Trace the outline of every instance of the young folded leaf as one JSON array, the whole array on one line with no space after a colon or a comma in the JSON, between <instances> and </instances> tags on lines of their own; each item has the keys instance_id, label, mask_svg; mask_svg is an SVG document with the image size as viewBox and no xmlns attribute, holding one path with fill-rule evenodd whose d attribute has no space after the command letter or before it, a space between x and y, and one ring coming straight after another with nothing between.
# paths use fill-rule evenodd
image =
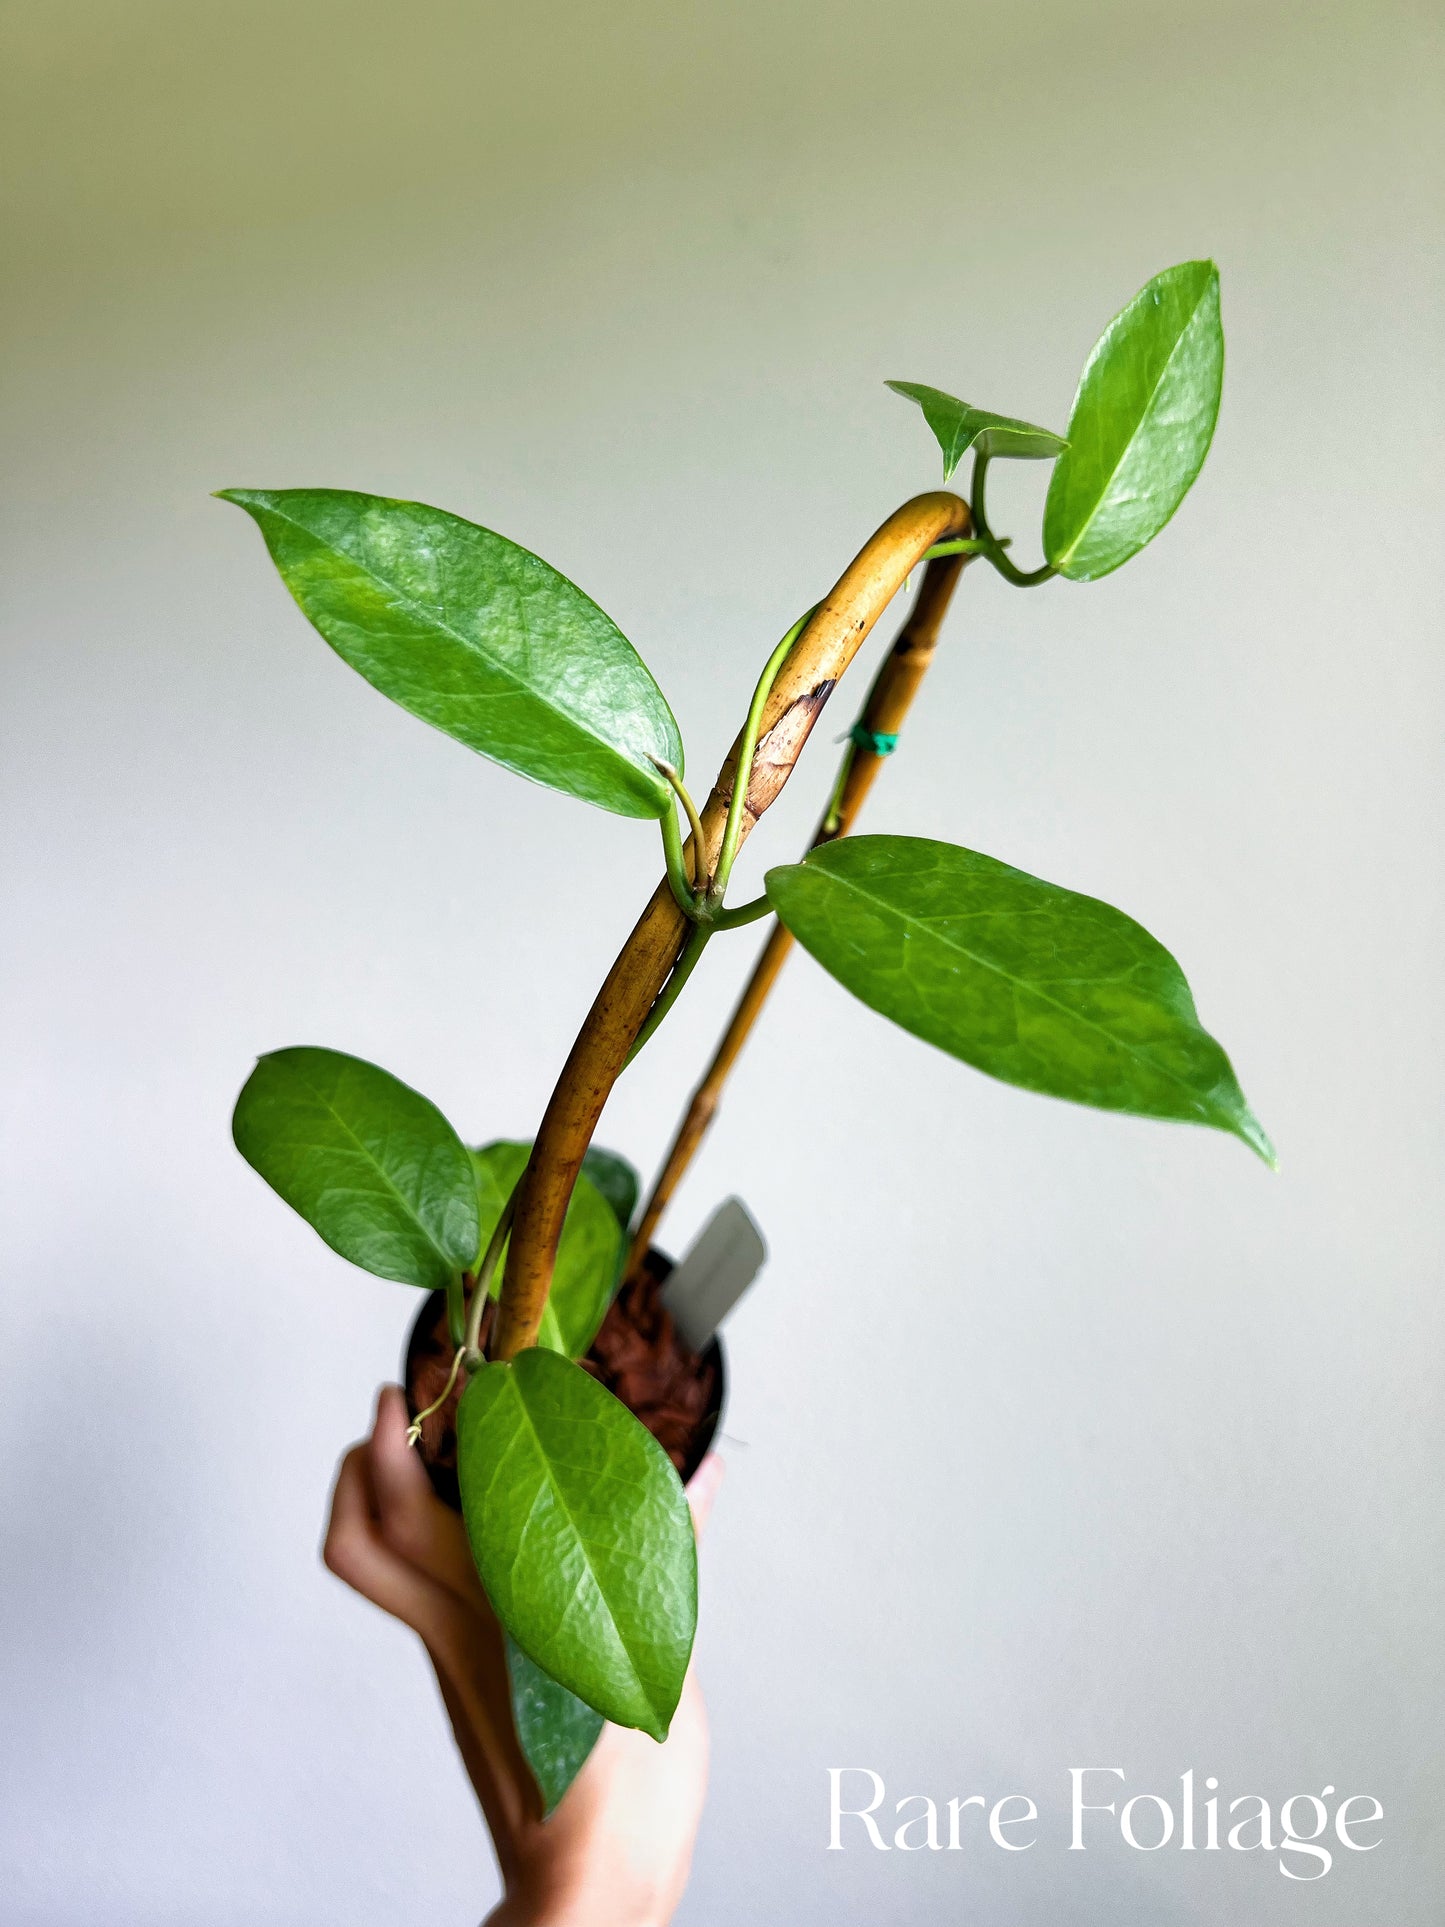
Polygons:
<instances>
[{"instance_id":1,"label":"young folded leaf","mask_svg":"<svg viewBox=\"0 0 1445 1927\"><path fill-rule=\"evenodd\" d=\"M488 1362L472 1376L458 1408L458 1454L463 1513L476 1566L497 1616L520 1648L549 1675L613 1722L665 1739L684 1682L696 1621L696 1548L688 1505L677 1473L662 1447L621 1403L578 1366L549 1350L532 1348L509 1363Z\"/></svg>"},{"instance_id":2,"label":"young folded leaf","mask_svg":"<svg viewBox=\"0 0 1445 1927\"><path fill-rule=\"evenodd\" d=\"M605 1724L602 1716L531 1661L510 1636L504 1634L514 1720L520 1745L543 1798L544 1818L550 1816L588 1758Z\"/></svg>"},{"instance_id":3,"label":"young folded leaf","mask_svg":"<svg viewBox=\"0 0 1445 1927\"><path fill-rule=\"evenodd\" d=\"M1084 368L1068 425L1068 449L1053 471L1045 507L1044 548L1049 561L1066 577L1091 581L1112 572L1140 550L1167 524L1200 471L1212 438L1221 398L1224 348L1220 316L1218 271L1211 261L1188 261L1153 278L1105 330Z\"/></svg>"},{"instance_id":4,"label":"young folded leaf","mask_svg":"<svg viewBox=\"0 0 1445 1927\"><path fill-rule=\"evenodd\" d=\"M862 836L822 846L797 865L773 869L765 879L769 898L791 934L848 990L911 1032L1002 1081L1098 1108L1203 1124L1235 1134L1272 1165L1273 1148L1245 1100L1223 1049L1199 1024L1189 987L1173 956L1133 920L1102 902L1042 881L986 856L945 843L906 837Z\"/></svg>"},{"instance_id":5,"label":"young folded leaf","mask_svg":"<svg viewBox=\"0 0 1445 1927\"><path fill-rule=\"evenodd\" d=\"M299 1046L261 1057L239 1096L233 1116L233 1139L245 1160L341 1255L374 1275L427 1289L444 1289L476 1262L479 1246L479 1204L470 1156L447 1121L429 1101L382 1069L340 1052Z\"/></svg>"},{"instance_id":6,"label":"young folded leaf","mask_svg":"<svg viewBox=\"0 0 1445 1927\"><path fill-rule=\"evenodd\" d=\"M940 390L924 384L890 380L884 385L919 405L944 454L944 479L948 482L970 448L990 457L1045 459L1057 457L1067 444L1056 435L1027 423L973 407Z\"/></svg>"},{"instance_id":7,"label":"young folded leaf","mask_svg":"<svg viewBox=\"0 0 1445 1927\"><path fill-rule=\"evenodd\" d=\"M591 1345L616 1289L624 1255L623 1232L615 1211L590 1178L584 1165L569 1202L538 1342L569 1357L581 1357ZM471 1153L477 1177L481 1245L485 1248L530 1154L530 1144L501 1140ZM502 1260L492 1275L492 1297L499 1295L505 1264L505 1246Z\"/></svg>"},{"instance_id":8,"label":"young folded leaf","mask_svg":"<svg viewBox=\"0 0 1445 1927\"><path fill-rule=\"evenodd\" d=\"M427 505L343 490L299 489L274 491L233 489L218 492L254 517L283 579L304 613L343 659L399 705L512 771L621 815L648 818L672 808L671 792L650 758L655 756L682 769L683 753L677 725L660 690L630 643L592 600L538 556L490 531Z\"/></svg>"}]
</instances>

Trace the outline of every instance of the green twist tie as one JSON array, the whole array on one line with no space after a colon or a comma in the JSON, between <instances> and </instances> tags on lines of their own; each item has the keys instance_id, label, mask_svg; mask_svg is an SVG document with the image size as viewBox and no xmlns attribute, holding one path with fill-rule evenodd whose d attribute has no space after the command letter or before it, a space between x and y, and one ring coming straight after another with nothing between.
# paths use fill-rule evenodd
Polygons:
<instances>
[{"instance_id":1,"label":"green twist tie","mask_svg":"<svg viewBox=\"0 0 1445 1927\"><path fill-rule=\"evenodd\" d=\"M849 733L849 741L858 747L870 751L881 758L890 755L898 748L899 734L872 731L860 722L854 725Z\"/></svg>"}]
</instances>

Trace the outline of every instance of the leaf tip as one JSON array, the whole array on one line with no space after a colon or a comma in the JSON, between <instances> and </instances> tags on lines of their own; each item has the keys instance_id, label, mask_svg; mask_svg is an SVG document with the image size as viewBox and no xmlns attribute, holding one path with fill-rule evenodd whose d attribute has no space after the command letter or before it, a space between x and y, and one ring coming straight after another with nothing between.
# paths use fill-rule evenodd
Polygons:
<instances>
[{"instance_id":1,"label":"leaf tip","mask_svg":"<svg viewBox=\"0 0 1445 1927\"><path fill-rule=\"evenodd\" d=\"M655 1719L642 1727L649 1737L660 1745L665 1743L670 1733L670 1716L667 1720Z\"/></svg>"},{"instance_id":2,"label":"leaf tip","mask_svg":"<svg viewBox=\"0 0 1445 1927\"><path fill-rule=\"evenodd\" d=\"M1279 1171L1279 1160L1274 1144L1258 1119L1246 1104L1232 1123L1231 1127L1235 1135L1253 1151L1274 1173Z\"/></svg>"},{"instance_id":3,"label":"leaf tip","mask_svg":"<svg viewBox=\"0 0 1445 1927\"><path fill-rule=\"evenodd\" d=\"M263 492L251 489L230 487L211 491L211 498L226 502L239 507L248 513L255 514L255 506L261 499Z\"/></svg>"}]
</instances>

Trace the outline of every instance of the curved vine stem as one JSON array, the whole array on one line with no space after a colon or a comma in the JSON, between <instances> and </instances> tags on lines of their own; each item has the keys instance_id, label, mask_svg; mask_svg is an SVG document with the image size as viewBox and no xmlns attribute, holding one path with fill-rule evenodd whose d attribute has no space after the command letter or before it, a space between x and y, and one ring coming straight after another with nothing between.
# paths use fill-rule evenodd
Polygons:
<instances>
[{"instance_id":1,"label":"curved vine stem","mask_svg":"<svg viewBox=\"0 0 1445 1927\"><path fill-rule=\"evenodd\" d=\"M520 1179L507 1199L478 1267L470 1299L462 1351L469 1370L481 1362L480 1329L490 1292L491 1282L514 1222L520 1185Z\"/></svg>"},{"instance_id":2,"label":"curved vine stem","mask_svg":"<svg viewBox=\"0 0 1445 1927\"><path fill-rule=\"evenodd\" d=\"M767 896L763 894L736 908L720 910L712 919L710 926L713 931L724 931L745 926L771 913L772 906Z\"/></svg>"},{"instance_id":3,"label":"curved vine stem","mask_svg":"<svg viewBox=\"0 0 1445 1927\"><path fill-rule=\"evenodd\" d=\"M815 833L812 848L848 834L885 758L878 749L860 747L859 735L875 742L896 737L932 659L941 627L963 566L979 547L961 548L952 540L934 546L915 600L888 655L883 660L848 743L830 801ZM705 1073L693 1093L632 1237L626 1276L631 1283L641 1272L659 1221L700 1146L718 1110L723 1089L794 943L790 933L779 923L770 934Z\"/></svg>"},{"instance_id":4,"label":"curved vine stem","mask_svg":"<svg viewBox=\"0 0 1445 1927\"><path fill-rule=\"evenodd\" d=\"M547 1106L516 1195L516 1210L498 1316L494 1355L507 1360L534 1343L545 1306L568 1200L606 1099L675 964L692 927L665 881L657 888L594 1000ZM932 545L968 530L968 507L959 497L940 491L919 496L898 509L873 536L808 621L782 665L762 708L751 770L739 806L737 848L782 789L830 692L907 576ZM715 874L744 746L739 737L700 816L704 849L693 853L692 874Z\"/></svg>"},{"instance_id":5,"label":"curved vine stem","mask_svg":"<svg viewBox=\"0 0 1445 1927\"><path fill-rule=\"evenodd\" d=\"M990 457L980 452L975 455L972 474L971 501L974 523L982 548L982 552L1004 578L1016 587L1036 586L1057 575L1057 569L1047 561L1034 571L1020 571L1004 552L1009 543L994 536L987 522L985 499L985 483Z\"/></svg>"},{"instance_id":6,"label":"curved vine stem","mask_svg":"<svg viewBox=\"0 0 1445 1927\"><path fill-rule=\"evenodd\" d=\"M651 760L671 787L687 818L692 838L692 852L694 864L700 859L702 848L701 824L695 804L678 771L673 765L653 755ZM694 870L691 879L693 890L699 893L706 880ZM668 839L664 834L665 845Z\"/></svg>"},{"instance_id":7,"label":"curved vine stem","mask_svg":"<svg viewBox=\"0 0 1445 1927\"><path fill-rule=\"evenodd\" d=\"M696 926L624 1059L623 1069L632 1063L666 1017L694 969L717 923L710 922Z\"/></svg>"},{"instance_id":8,"label":"curved vine stem","mask_svg":"<svg viewBox=\"0 0 1445 1927\"><path fill-rule=\"evenodd\" d=\"M407 1444L415 1449L420 1443L425 1421L444 1406L450 1397L466 1354L465 1346L459 1346L455 1353L449 1374L442 1391L434 1401L418 1412L408 1428L406 1436Z\"/></svg>"},{"instance_id":9,"label":"curved vine stem","mask_svg":"<svg viewBox=\"0 0 1445 1927\"><path fill-rule=\"evenodd\" d=\"M678 906L689 919L697 920L699 893L690 879L675 810L670 803L659 820L663 844L667 880ZM671 779L675 774L670 767L653 758L659 769Z\"/></svg>"}]
</instances>

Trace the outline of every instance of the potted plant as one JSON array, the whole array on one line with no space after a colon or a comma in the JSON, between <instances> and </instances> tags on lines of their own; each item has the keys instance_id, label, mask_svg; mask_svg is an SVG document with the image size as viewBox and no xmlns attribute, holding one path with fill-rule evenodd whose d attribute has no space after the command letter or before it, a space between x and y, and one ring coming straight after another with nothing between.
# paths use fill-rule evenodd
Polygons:
<instances>
[{"instance_id":1,"label":"potted plant","mask_svg":"<svg viewBox=\"0 0 1445 1927\"><path fill-rule=\"evenodd\" d=\"M429 1292L408 1353L414 1438L461 1507L480 1578L508 1635L519 1733L550 1811L608 1718L664 1738L685 1677L696 1617L696 1551L682 1478L716 1420L718 1384L658 1313L653 1233L792 941L879 1013L995 1078L1099 1108L1229 1130L1272 1164L1273 1152L1170 952L1122 912L976 852L923 838L846 834L901 729L963 567L981 558L1018 586L1102 578L1138 552L1170 519L1202 466L1218 413L1223 361L1217 270L1196 260L1157 275L1110 323L1086 363L1063 437L913 382L888 385L918 404L944 452L944 482L971 455L969 502L948 491L921 494L890 515L823 599L790 626L766 662L737 739L701 809L688 791L680 731L658 686L617 627L585 594L532 553L456 516L415 503L338 490L223 490L255 519L290 593L331 646L385 695L487 757L595 806L660 825L666 872L595 998L531 1144L495 1143L473 1151L426 1099L380 1068L326 1049L286 1049L261 1058L236 1103L234 1137L244 1157L339 1253L371 1272ZM612 1084L665 1018L709 941L768 915L778 921L641 1214L635 1172L591 1141ZM828 697L883 611L921 565L918 594L855 722L813 844L801 860L768 871L764 895L738 906L727 895L739 847L783 787ZM1004 458L1051 461L1039 566L1025 571L989 525L985 492L990 463ZM674 1429L657 1419L659 1372Z\"/></svg>"}]
</instances>

